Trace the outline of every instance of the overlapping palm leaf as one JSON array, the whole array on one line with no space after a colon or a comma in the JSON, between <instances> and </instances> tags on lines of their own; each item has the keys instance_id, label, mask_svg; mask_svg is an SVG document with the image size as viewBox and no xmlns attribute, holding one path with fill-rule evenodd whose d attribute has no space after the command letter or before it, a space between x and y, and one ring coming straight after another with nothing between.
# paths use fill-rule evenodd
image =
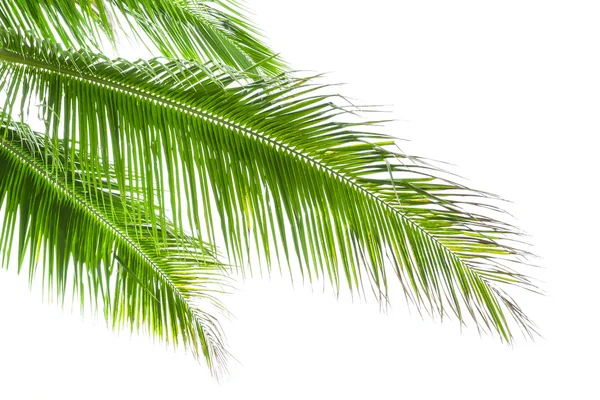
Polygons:
<instances>
[{"instance_id":1,"label":"overlapping palm leaf","mask_svg":"<svg viewBox=\"0 0 600 400\"><path fill-rule=\"evenodd\" d=\"M4 0L0 4L0 27L7 29L21 29L41 39L51 39L73 49L89 48L100 50L107 41L115 43L120 35L123 40L123 32L128 31L141 38L141 42L156 48L164 56L172 58L184 58L206 62L221 63L236 70L247 70L258 74L277 75L286 71L285 63L263 43L259 32L246 17L247 12L239 1L223 0L201 1L197 0Z\"/></svg>"},{"instance_id":2,"label":"overlapping palm leaf","mask_svg":"<svg viewBox=\"0 0 600 400\"><path fill-rule=\"evenodd\" d=\"M85 51L75 52L10 31L0 32L0 80L10 93L20 93L7 101L7 112L25 115L31 102L41 102L49 139L63 141L67 154L73 153L71 128L77 126L81 170L101 170L101 159L110 159L115 165L115 181L121 196L127 196L134 175L142 182L141 192L148 198L158 193L156 201L161 210L169 209L177 230L188 226L196 237L213 243L222 234L230 257L239 265L246 266L253 248L265 262L299 262L302 275L308 279L327 277L337 289L342 280L359 292L367 281L381 300L386 301L390 272L398 278L408 298L422 309L438 315L455 314L462 323L473 319L478 327L494 332L507 342L513 339L514 323L530 335L535 328L504 289L508 286L532 287L526 278L509 267L525 253L511 245L516 234L510 226L479 213L483 207L493 208L488 196L441 178L442 172L398 151L390 137L376 133L370 123L350 122L349 113L332 102L310 79L279 81L223 71L214 65L189 61L157 59L134 62L111 60ZM150 226L163 226L168 215L158 215ZM147 205L131 212L148 215Z\"/></svg>"},{"instance_id":3,"label":"overlapping palm leaf","mask_svg":"<svg viewBox=\"0 0 600 400\"><path fill-rule=\"evenodd\" d=\"M218 375L225 366L227 356L219 323L212 314L220 312L224 309L215 296L222 292L226 281L223 266L216 260L214 248L181 232L172 224L165 221L151 230L151 218L142 212L134 212L137 203L145 200L138 192L137 198L121 196L111 167L103 168L101 176L92 170L85 170L77 153L67 154L60 141L48 141L47 136L34 133L25 125L10 122L6 115L0 121L0 202L3 218L0 224L0 238L4 266L18 259L19 269L26 264L31 281L41 272L45 287L61 301L71 288L83 306L87 304L97 307L99 302L106 318L113 328L120 328L125 324L136 331L143 327L157 338L174 345L181 344L199 358L204 358L213 372ZM137 189L130 187L127 193L137 193Z\"/></svg>"}]
</instances>

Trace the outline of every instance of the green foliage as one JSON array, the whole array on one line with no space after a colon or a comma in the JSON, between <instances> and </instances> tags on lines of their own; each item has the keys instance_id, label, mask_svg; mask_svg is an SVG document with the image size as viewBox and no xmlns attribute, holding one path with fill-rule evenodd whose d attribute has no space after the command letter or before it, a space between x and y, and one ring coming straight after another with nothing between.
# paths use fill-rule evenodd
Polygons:
<instances>
[{"instance_id":1,"label":"green foliage","mask_svg":"<svg viewBox=\"0 0 600 400\"><path fill-rule=\"evenodd\" d=\"M225 282L223 267L216 259L212 247L180 232L170 223L151 228L150 217L133 211L145 199L120 196L111 167L107 176L101 178L83 169L77 154L67 163L64 148L52 145L44 135L36 134L23 124L11 124L4 118L0 148L0 204L4 205L4 218L0 227L0 242L5 250L10 248L18 230L18 259L19 269L28 258L29 278L33 279L41 262L43 278L48 290L56 293L59 300L63 300L69 285L79 298L83 309L86 296L96 307L98 301L102 302L104 315L114 328L120 328L126 321L130 328L139 329L141 323L159 339L172 341L175 345L180 341L197 357L203 356L216 373L225 365L212 365L226 360L218 321L203 310L202 305L217 310L223 308L214 296ZM6 250L2 263L7 267L12 258Z\"/></svg>"},{"instance_id":2,"label":"green foliage","mask_svg":"<svg viewBox=\"0 0 600 400\"><path fill-rule=\"evenodd\" d=\"M258 31L245 17L246 10L237 1L225 0L202 1L197 0L19 0L9 0L0 2L0 26L29 32L39 38L47 38L73 49L88 48L98 51L103 48L103 41L109 40L113 45L117 45L119 33L126 29L142 39L142 43L155 48L165 57L193 59L203 62L218 62L237 70L244 70L271 75L277 75L285 71L285 64L263 44Z\"/></svg>"},{"instance_id":3,"label":"green foliage","mask_svg":"<svg viewBox=\"0 0 600 400\"><path fill-rule=\"evenodd\" d=\"M213 245L222 239L230 262L244 270L257 267L250 257L258 256L261 265L299 265L304 280L327 279L338 291L343 281L351 291L362 294L366 283L381 303L386 303L392 275L399 281L409 302L435 316L453 315L462 323L472 320L477 327L511 342L515 325L531 336L536 329L504 289L510 285L535 290L526 277L510 267L522 263L527 253L514 246L519 234L514 228L489 216L485 209L497 210L494 197L450 181L443 171L399 151L391 137L378 133L377 122L354 122L355 108L336 105L336 96L325 95L317 78L296 78L280 70L276 56L255 67L241 63L241 55L212 41L197 19L210 14L205 20L225 31L253 63L269 51L249 35L252 31L229 2L218 2L219 13L213 15L205 2L165 0L160 12L151 1L108 1L62 5L60 1L0 5L0 21L17 21L31 32L0 27L0 89L8 93L3 103L5 132L0 142L0 194L5 211L0 248L6 254L16 233L19 237L19 259L22 264L29 248L29 273L37 269L34 254L43 253L44 276L55 284L60 296L67 288L67 270L74 269L73 287L84 302L83 285L87 285L90 299L103 301L106 316L115 326L126 320L133 326L142 323L160 338L187 346L216 370L224 365L224 353L217 322L206 310L223 308L215 298L226 274L214 255ZM166 57L132 62L95 53L101 31L111 38L110 16L119 11L127 21L133 20ZM13 121L34 119L37 113L44 124L44 133L34 134ZM40 9L46 14L64 11L42 21L35 18ZM182 35L173 20L190 25ZM71 21L68 28L60 28L63 21Z\"/></svg>"}]
</instances>

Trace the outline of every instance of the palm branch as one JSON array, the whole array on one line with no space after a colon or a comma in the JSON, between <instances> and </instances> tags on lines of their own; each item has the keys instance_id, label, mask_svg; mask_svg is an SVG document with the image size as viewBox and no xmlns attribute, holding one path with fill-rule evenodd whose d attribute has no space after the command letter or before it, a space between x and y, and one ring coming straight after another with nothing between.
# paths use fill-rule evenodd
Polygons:
<instances>
[{"instance_id":1,"label":"palm branch","mask_svg":"<svg viewBox=\"0 0 600 400\"><path fill-rule=\"evenodd\" d=\"M66 50L52 41L43 41L18 31L0 31L0 89L8 89L5 112L27 118L31 104L40 104L48 142L62 144L65 164L72 170L75 162L95 180L102 179L107 159L114 165L114 191L121 198L138 200L129 212L135 221L149 215L149 232L160 238L159 228L170 223L177 232L189 229L197 240L215 243L221 235L231 261L246 269L254 253L267 265L298 262L304 279L328 279L337 291L344 280L351 290L361 293L366 282L382 302L387 301L389 274L395 275L409 300L420 309L438 316L453 314L463 323L472 320L478 328L497 333L502 340L511 341L515 325L531 336L534 326L504 289L510 286L534 288L526 277L510 268L527 254L514 245L519 233L512 227L487 215L486 209L496 209L492 195L467 188L448 179L441 170L397 150L391 137L378 133L376 123L352 120L352 111L339 106L313 78L273 79L251 73L233 73L218 65L191 60L156 59L139 61L113 60L85 50Z\"/></svg>"},{"instance_id":2,"label":"palm branch","mask_svg":"<svg viewBox=\"0 0 600 400\"><path fill-rule=\"evenodd\" d=\"M18 28L41 39L51 39L73 49L85 48L99 50L105 48L108 42L115 46L124 32L141 39L139 43L157 51L164 57L194 59L203 62L216 62L234 69L269 75L278 75L286 71L286 64L264 44L259 31L246 17L247 11L240 1L224 0L203 1L199 0L60 0L22 1L8 0L0 2L0 26L6 28Z\"/></svg>"},{"instance_id":3,"label":"palm branch","mask_svg":"<svg viewBox=\"0 0 600 400\"><path fill-rule=\"evenodd\" d=\"M103 170L109 172L101 179L81 168L83 164L76 153L69 163L65 163L65 148L47 141L47 136L35 133L26 125L12 122L5 115L0 121L0 202L3 206L3 218L0 229L4 266L17 257L19 268L27 264L30 281L35 277L41 259L43 285L60 300L64 300L68 287L80 299L82 310L87 301L97 309L99 300L105 317L112 327L119 329L126 325L139 331L141 324L152 334L159 339L175 345L181 344L199 358L203 356L213 372L218 374L225 365L226 354L218 321L207 310L219 311L224 309L215 296L225 282L225 275L212 247L178 231L173 224L167 223L151 230L151 217L133 210L139 202L149 203L142 196L126 198L120 195L111 166ZM9 251L18 236L16 256ZM129 193L137 193L131 187Z\"/></svg>"}]
</instances>

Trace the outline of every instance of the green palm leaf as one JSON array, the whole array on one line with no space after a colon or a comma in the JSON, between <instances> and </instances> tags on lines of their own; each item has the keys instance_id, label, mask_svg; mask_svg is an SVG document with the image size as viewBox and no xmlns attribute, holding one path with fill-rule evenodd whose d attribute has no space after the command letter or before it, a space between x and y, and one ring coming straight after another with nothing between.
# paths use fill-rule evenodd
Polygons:
<instances>
[{"instance_id":1,"label":"green palm leaf","mask_svg":"<svg viewBox=\"0 0 600 400\"><path fill-rule=\"evenodd\" d=\"M65 51L54 45L4 31L0 37L0 79L14 96L6 102L7 111L26 115L30 101L43 102L44 118L50 140L63 141L72 153L70 126L78 126L79 155L84 170L101 171L100 159L112 159L121 196L126 196L131 180L126 170L140 177L146 198L158 193L157 203L161 211L172 205L171 216L178 229L189 226L197 236L214 243L219 229L224 237L228 253L239 265L246 265L252 247L267 262L300 262L302 275L307 279L327 277L337 289L344 279L352 290L362 291L363 284L368 281L380 300L386 301L390 272L397 276L408 298L422 309L436 315L455 314L462 323L471 318L482 329L498 333L503 340L513 340L511 319L528 334L535 332L532 324L504 290L508 285L533 288L525 276L510 269L511 263L520 262L526 253L512 246L517 234L511 227L480 212L484 208L493 208L489 195L469 189L443 178L442 172L398 151L390 137L374 132L373 124L349 122L349 112L333 104L332 99L319 93L319 86L303 79L287 81L248 79L246 75L233 76L210 64L158 59L135 62L112 60L86 52ZM161 217L151 224L165 224ZM218 220L212 216L214 208L218 211Z\"/></svg>"},{"instance_id":2,"label":"green palm leaf","mask_svg":"<svg viewBox=\"0 0 600 400\"><path fill-rule=\"evenodd\" d=\"M222 0L207 1L191 0L38 0L29 1L9 0L0 2L0 26L6 29L18 27L33 34L39 38L51 38L70 48L91 48L99 50L107 40L115 44L117 32L129 31L141 38L140 42L155 47L164 57L183 58L222 63L236 70L246 70L261 74L276 75L285 72L286 66L262 41L260 33L245 17L245 10L238 1Z\"/></svg>"},{"instance_id":3,"label":"green palm leaf","mask_svg":"<svg viewBox=\"0 0 600 400\"><path fill-rule=\"evenodd\" d=\"M223 268L216 259L211 247L181 233L171 224L161 225L157 235L149 228L151 219L132 211L135 203L144 199L121 198L110 174L101 182L93 174L81 169L82 164L76 156L69 169L65 168L64 148L55 147L42 135L33 133L26 125L11 123L4 117L0 124L0 202L3 206L3 219L0 230L4 266L13 258L8 254L18 231L18 253L19 269L28 258L29 276L32 281L41 263L45 286L63 300L68 286L73 286L73 294L80 298L82 310L86 301L97 306L100 299L104 315L113 328L120 328L127 323L131 329L145 328L156 337L175 345L180 343L198 358L204 357L212 372L219 373L225 365L226 355L218 322L207 310L220 311L222 307L215 297L224 281Z\"/></svg>"}]
</instances>

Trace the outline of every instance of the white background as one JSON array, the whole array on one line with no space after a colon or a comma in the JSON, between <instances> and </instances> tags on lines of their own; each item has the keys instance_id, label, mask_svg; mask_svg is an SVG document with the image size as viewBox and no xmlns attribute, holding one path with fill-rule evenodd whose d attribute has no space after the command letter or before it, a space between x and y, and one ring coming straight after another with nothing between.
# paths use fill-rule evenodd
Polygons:
<instances>
[{"instance_id":1,"label":"white background","mask_svg":"<svg viewBox=\"0 0 600 400\"><path fill-rule=\"evenodd\" d=\"M519 339L512 349L471 329L460 332L456 324L433 322L408 313L404 303L398 301L387 315L379 313L375 303L353 303L343 296L338 302L330 292L297 285L293 290L286 279L252 279L238 285L240 290L225 301L236 318L224 322L230 349L241 363L233 365L229 379L219 384L188 355L153 344L145 337L113 334L103 324L42 302L40 291L28 292L26 276L16 277L16 270L0 271L0 399L208 398L213 399L335 399L390 398L428 399L449 398L478 399L599 398L598 298L600 267L597 255L600 224L598 213L597 138L600 126L600 9L597 2L567 1L358 1L308 0L292 2L254 0L249 4L270 42L294 68L330 73L327 82L347 82L340 92L364 104L385 104L399 122L389 126L388 133L411 141L400 144L408 152L454 163L453 171L469 178L468 185L494 192L514 202L506 206L515 216L516 224L532 235L529 239L544 268L525 270L542 282L546 296L521 296L523 307L538 324L544 337L533 343Z\"/></svg>"}]
</instances>

